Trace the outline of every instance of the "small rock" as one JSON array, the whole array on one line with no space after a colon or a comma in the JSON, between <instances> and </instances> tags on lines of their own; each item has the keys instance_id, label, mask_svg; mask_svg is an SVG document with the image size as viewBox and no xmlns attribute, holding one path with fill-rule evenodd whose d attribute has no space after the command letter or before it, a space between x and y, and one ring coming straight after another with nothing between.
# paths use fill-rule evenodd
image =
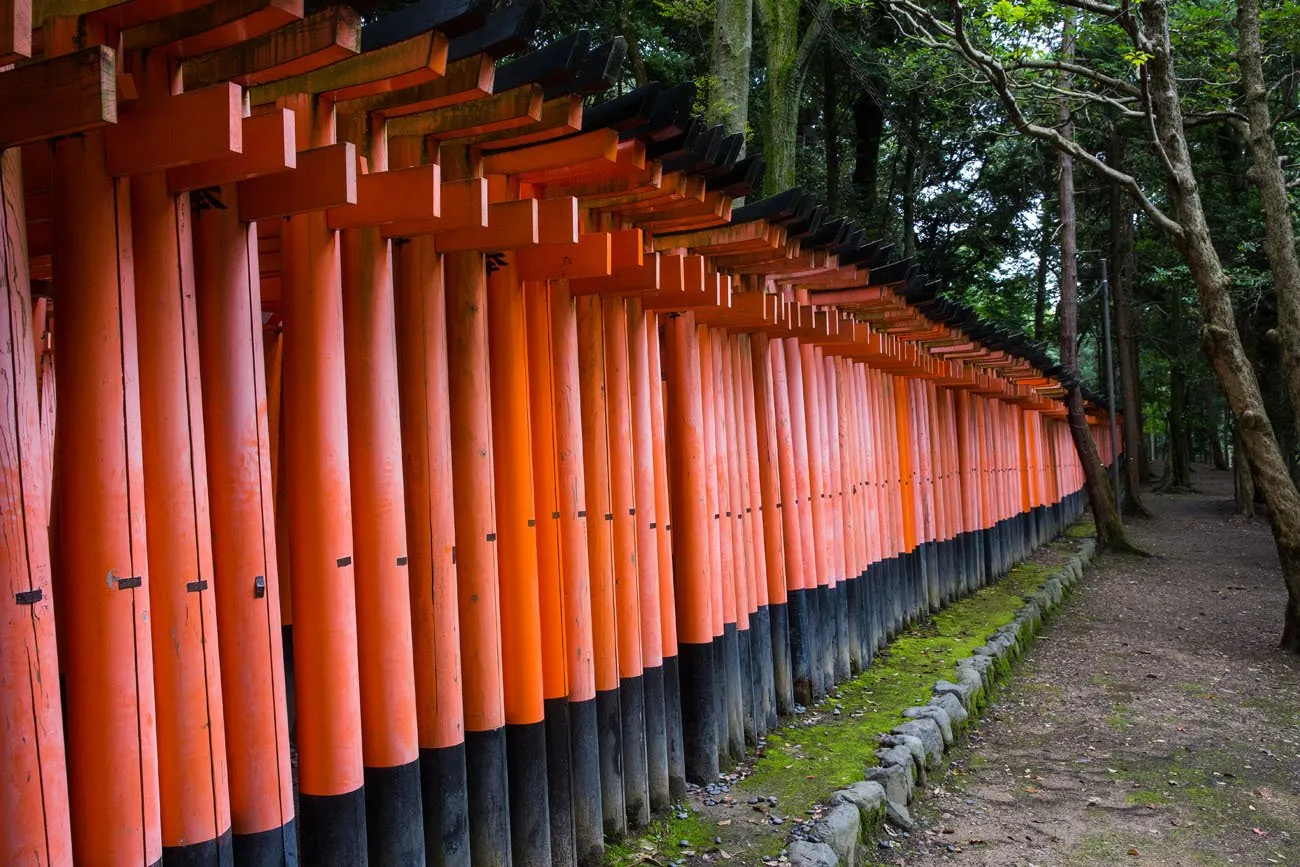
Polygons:
<instances>
[{"instance_id":1,"label":"small rock","mask_svg":"<svg viewBox=\"0 0 1300 867\"><path fill-rule=\"evenodd\" d=\"M915 826L913 821L906 807L889 800L886 804L886 821L890 824L904 831L911 831Z\"/></svg>"},{"instance_id":2,"label":"small rock","mask_svg":"<svg viewBox=\"0 0 1300 867\"><path fill-rule=\"evenodd\" d=\"M838 867L840 862L834 850L828 845L824 843L815 843L804 841L797 841L790 845L788 852L788 862L796 867Z\"/></svg>"},{"instance_id":3,"label":"small rock","mask_svg":"<svg viewBox=\"0 0 1300 867\"><path fill-rule=\"evenodd\" d=\"M832 808L823 819L814 826L814 834L834 850L841 863L853 866L857 861L857 844L859 837L861 824L860 813L855 805L843 803Z\"/></svg>"}]
</instances>

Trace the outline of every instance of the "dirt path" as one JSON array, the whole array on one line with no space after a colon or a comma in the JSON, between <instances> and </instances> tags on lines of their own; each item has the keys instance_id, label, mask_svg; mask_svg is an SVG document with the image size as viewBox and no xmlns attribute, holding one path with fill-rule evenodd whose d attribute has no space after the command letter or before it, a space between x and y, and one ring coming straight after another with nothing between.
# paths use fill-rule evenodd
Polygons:
<instances>
[{"instance_id":1,"label":"dirt path","mask_svg":"<svg viewBox=\"0 0 1300 867\"><path fill-rule=\"evenodd\" d=\"M1275 650L1284 595L1268 526L1232 515L1230 474L1201 468L1194 478L1201 493L1147 497L1158 518L1134 523L1131 534L1159 559L1111 556L1100 559L1042 635L949 771L915 808L919 827L907 838L898 835L867 856L889 865L955 864L996 866L1300 864L1300 662Z\"/></svg>"}]
</instances>

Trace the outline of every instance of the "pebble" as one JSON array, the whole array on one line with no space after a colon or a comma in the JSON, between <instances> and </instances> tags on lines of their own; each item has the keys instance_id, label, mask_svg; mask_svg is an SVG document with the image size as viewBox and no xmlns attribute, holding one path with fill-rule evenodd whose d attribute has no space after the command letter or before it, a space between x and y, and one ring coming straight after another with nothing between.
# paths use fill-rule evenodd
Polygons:
<instances>
[{"instance_id":1,"label":"pebble","mask_svg":"<svg viewBox=\"0 0 1300 867\"><path fill-rule=\"evenodd\" d=\"M783 824L785 820L783 818L776 816L772 816L771 819L772 824L779 825Z\"/></svg>"},{"instance_id":2,"label":"pebble","mask_svg":"<svg viewBox=\"0 0 1300 867\"><path fill-rule=\"evenodd\" d=\"M686 839L682 839L678 841L678 846L685 848L690 846L690 842Z\"/></svg>"}]
</instances>

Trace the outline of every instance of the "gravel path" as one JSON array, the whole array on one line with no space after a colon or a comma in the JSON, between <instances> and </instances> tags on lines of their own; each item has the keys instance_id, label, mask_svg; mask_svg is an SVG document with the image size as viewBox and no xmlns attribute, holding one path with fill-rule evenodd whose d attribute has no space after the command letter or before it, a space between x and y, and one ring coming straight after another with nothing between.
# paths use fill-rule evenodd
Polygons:
<instances>
[{"instance_id":1,"label":"gravel path","mask_svg":"<svg viewBox=\"0 0 1300 867\"><path fill-rule=\"evenodd\" d=\"M950 769L914 808L920 824L908 838L897 835L869 854L882 864L1018 866L1300 864L1300 661L1276 650L1284 592L1267 523L1235 517L1230 474L1201 468L1194 477L1199 493L1146 496L1156 520L1132 522L1131 536L1158 557L1107 556L1099 560L1035 645Z\"/></svg>"}]
</instances>

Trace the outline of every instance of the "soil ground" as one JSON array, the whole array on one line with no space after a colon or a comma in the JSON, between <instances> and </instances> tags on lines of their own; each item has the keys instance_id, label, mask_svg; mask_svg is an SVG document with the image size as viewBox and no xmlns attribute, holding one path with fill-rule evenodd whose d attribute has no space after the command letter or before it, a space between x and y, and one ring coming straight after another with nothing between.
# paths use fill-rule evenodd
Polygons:
<instances>
[{"instance_id":1,"label":"soil ground","mask_svg":"<svg viewBox=\"0 0 1300 867\"><path fill-rule=\"evenodd\" d=\"M1277 650L1284 593L1269 527L1263 519L1245 520L1233 514L1231 474L1200 468L1194 477L1195 493L1146 496L1155 520L1131 520L1130 535L1156 558L1108 555L1099 559L1032 648L950 767L913 808L918 827L909 837L889 836L866 857L887 865L951 864L981 866L1300 864L1300 661Z\"/></svg>"}]
</instances>

